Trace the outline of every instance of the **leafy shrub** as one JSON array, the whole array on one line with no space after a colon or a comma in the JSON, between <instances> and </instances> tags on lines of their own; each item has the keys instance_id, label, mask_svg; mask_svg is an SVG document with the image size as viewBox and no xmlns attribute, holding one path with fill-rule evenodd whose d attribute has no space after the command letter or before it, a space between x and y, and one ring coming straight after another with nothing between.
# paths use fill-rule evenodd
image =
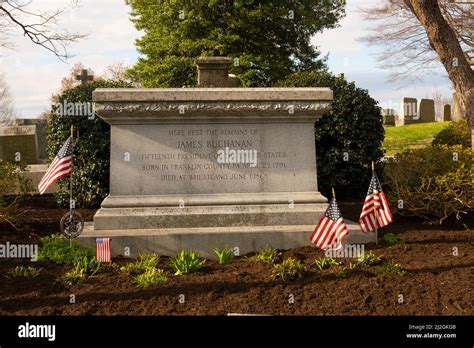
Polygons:
<instances>
[{"instance_id":1,"label":"leafy shrub","mask_svg":"<svg viewBox=\"0 0 474 348\"><path fill-rule=\"evenodd\" d=\"M450 216L455 216L460 220L461 214L465 214L474 209L474 197L473 193L474 177L472 154L471 149L464 149L460 146L449 147L445 146L435 146L421 149L408 150L396 155L394 160L389 161L386 167L386 177L390 190L388 197L392 209L403 215L420 217L433 224L440 224ZM399 200L403 203L403 208L398 208Z\"/></svg>"},{"instance_id":2,"label":"leafy shrub","mask_svg":"<svg viewBox=\"0 0 474 348\"><path fill-rule=\"evenodd\" d=\"M183 250L171 261L173 262L169 265L176 271L174 275L181 275L190 273L195 272L202 268L206 260L202 258L197 252L191 251L189 253Z\"/></svg>"},{"instance_id":3,"label":"leafy shrub","mask_svg":"<svg viewBox=\"0 0 474 348\"><path fill-rule=\"evenodd\" d=\"M33 278L37 277L40 273L40 270L30 266L27 267L23 266L17 266L12 270L7 273L7 277L12 278Z\"/></svg>"},{"instance_id":4,"label":"leafy shrub","mask_svg":"<svg viewBox=\"0 0 474 348\"><path fill-rule=\"evenodd\" d=\"M292 281L303 277L304 270L304 266L300 261L293 258L287 258L281 263L275 264L273 269L272 274L273 279L280 279L284 281L290 280Z\"/></svg>"},{"instance_id":5,"label":"leafy shrub","mask_svg":"<svg viewBox=\"0 0 474 348\"><path fill-rule=\"evenodd\" d=\"M388 263L384 264L378 268L377 272L380 273L390 274L402 276L406 275L407 271L402 268L400 264L389 261Z\"/></svg>"},{"instance_id":6,"label":"leafy shrub","mask_svg":"<svg viewBox=\"0 0 474 348\"><path fill-rule=\"evenodd\" d=\"M73 269L65 273L59 280L63 284L68 286L79 283L86 280L96 274L99 269L101 268L102 264L97 261L95 257L84 256L84 257L78 259L73 262Z\"/></svg>"},{"instance_id":7,"label":"leafy shrub","mask_svg":"<svg viewBox=\"0 0 474 348\"><path fill-rule=\"evenodd\" d=\"M371 252L367 253L364 253L364 255L362 257L358 258L357 263L361 265L365 265L370 266L377 265L382 263L382 259L381 257L376 255Z\"/></svg>"},{"instance_id":8,"label":"leafy shrub","mask_svg":"<svg viewBox=\"0 0 474 348\"><path fill-rule=\"evenodd\" d=\"M69 136L72 124L80 135L74 142L74 157L73 186L77 207L83 207L94 208L99 207L103 199L107 196L109 189L110 137L110 126L98 117L90 119L86 116L63 116L55 114L57 107L53 106L51 117L48 127L48 151L50 159L54 158L60 148ZM85 102L92 102L92 92L97 88L117 88L132 87L128 83L98 80L93 82L75 87L65 91L59 98L58 104L62 104L65 101L72 103ZM59 191L56 195L58 204L64 207L69 207L69 187L70 177L58 180Z\"/></svg>"},{"instance_id":9,"label":"leafy shrub","mask_svg":"<svg viewBox=\"0 0 474 348\"><path fill-rule=\"evenodd\" d=\"M158 264L160 259L159 255L155 254L141 254L136 261L129 263L125 266L121 267L121 271L122 271L130 275L138 275L156 267Z\"/></svg>"},{"instance_id":10,"label":"leafy shrub","mask_svg":"<svg viewBox=\"0 0 474 348\"><path fill-rule=\"evenodd\" d=\"M387 245L392 246L400 242L400 241L395 234L391 233L385 233L382 239Z\"/></svg>"},{"instance_id":11,"label":"leafy shrub","mask_svg":"<svg viewBox=\"0 0 474 348\"><path fill-rule=\"evenodd\" d=\"M464 148L470 148L470 132L468 124L466 120L460 120L455 122L451 122L448 126L436 134L432 142L432 146L445 145L451 146L456 145L460 145Z\"/></svg>"},{"instance_id":12,"label":"leafy shrub","mask_svg":"<svg viewBox=\"0 0 474 348\"><path fill-rule=\"evenodd\" d=\"M49 261L60 264L69 263L82 260L84 257L93 258L95 257L95 250L91 248L85 248L80 246L74 241L66 241L62 235L54 234L53 235L41 238L42 245L37 256L39 261Z\"/></svg>"},{"instance_id":13,"label":"leafy shrub","mask_svg":"<svg viewBox=\"0 0 474 348\"><path fill-rule=\"evenodd\" d=\"M6 161L0 161L0 208L5 207L7 204L5 197L6 193L18 192L20 197L23 198L31 189L31 181L23 176L21 173L27 171L26 165L20 163L14 163Z\"/></svg>"},{"instance_id":14,"label":"leafy shrub","mask_svg":"<svg viewBox=\"0 0 474 348\"><path fill-rule=\"evenodd\" d=\"M280 258L281 254L276 250L271 247L263 247L257 254L250 257L245 257L245 261L252 263L266 263L273 264L277 263Z\"/></svg>"},{"instance_id":15,"label":"leafy shrub","mask_svg":"<svg viewBox=\"0 0 474 348\"><path fill-rule=\"evenodd\" d=\"M19 216L12 208L12 207L25 198L28 192L32 191L31 180L28 179L20 173L27 171L26 165L19 163L14 163L6 161L0 161L0 223L5 222L17 229L19 224L17 221ZM9 199L6 196L10 193L18 193Z\"/></svg>"},{"instance_id":16,"label":"leafy shrub","mask_svg":"<svg viewBox=\"0 0 474 348\"><path fill-rule=\"evenodd\" d=\"M218 259L220 265L226 264L231 261L234 255L233 252L232 248L231 248L227 246L224 249L220 250L216 247L213 248L214 253L217 255Z\"/></svg>"},{"instance_id":17,"label":"leafy shrub","mask_svg":"<svg viewBox=\"0 0 474 348\"><path fill-rule=\"evenodd\" d=\"M327 269L331 267L340 265L340 262L339 262L334 259L330 257L326 257L321 259L315 260L315 264L318 269L321 270Z\"/></svg>"},{"instance_id":18,"label":"leafy shrub","mask_svg":"<svg viewBox=\"0 0 474 348\"><path fill-rule=\"evenodd\" d=\"M331 104L331 111L318 120L315 127L318 186L321 192L327 196L330 196L331 187L337 187L339 198L357 198L364 197L367 192L367 185L371 178L371 172L370 167L371 161L377 162L383 155L381 148L384 137L383 119L376 101L368 94L367 90L356 87L354 83L346 81L342 75L337 77L327 72L320 73L314 72L300 72L289 76L286 80L280 81L276 86L285 87L330 87L334 93L334 98ZM383 177L382 167L378 165L376 169L379 177ZM344 158L346 152L349 158Z\"/></svg>"},{"instance_id":19,"label":"leafy shrub","mask_svg":"<svg viewBox=\"0 0 474 348\"><path fill-rule=\"evenodd\" d=\"M167 279L166 275L162 269L158 269L153 267L154 268L148 268L144 273L137 275L133 278L133 282L140 288L146 288L166 283Z\"/></svg>"}]
</instances>

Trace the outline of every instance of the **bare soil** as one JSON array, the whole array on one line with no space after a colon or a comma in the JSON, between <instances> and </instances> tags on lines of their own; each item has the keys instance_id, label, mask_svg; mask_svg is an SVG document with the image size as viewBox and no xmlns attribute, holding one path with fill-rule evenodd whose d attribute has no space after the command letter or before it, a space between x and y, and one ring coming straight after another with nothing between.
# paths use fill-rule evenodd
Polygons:
<instances>
[{"instance_id":1,"label":"bare soil","mask_svg":"<svg viewBox=\"0 0 474 348\"><path fill-rule=\"evenodd\" d=\"M365 252L372 251L387 262L391 261L399 264L408 272L404 276L380 273L377 266L365 266L347 270L347 275L341 279L336 274L340 267L319 271L314 264L314 260L323 257L323 252L312 247L303 247L282 252L282 258L295 257L305 264L304 278L291 282L271 279L272 265L248 263L240 256L225 266L208 259L205 267L197 273L181 276L174 276L167 257L162 257L160 265L168 274L167 284L144 290L136 288L130 277L113 268L104 269L86 282L68 287L56 281L58 277L66 272L72 266L15 259L0 259L0 315L225 315L229 313L283 315L474 315L474 230L472 226L472 217L461 224L434 227L425 225L417 220L396 216L394 224L383 229L382 233L394 232L403 242L390 247L384 243L365 245ZM66 210L57 208L51 199L31 200L15 212L22 212L19 232L7 224L0 225L0 243L37 243L40 237L59 232L58 222ZM34 279L6 278L6 273L18 265L33 266L41 269L40 275ZM342 203L341 209L346 218L356 220L361 203ZM91 220L95 210L79 210L87 220ZM112 260L120 265L131 261L123 257ZM75 295L75 304L70 304L70 295ZM354 260L343 260L346 267Z\"/></svg>"}]
</instances>

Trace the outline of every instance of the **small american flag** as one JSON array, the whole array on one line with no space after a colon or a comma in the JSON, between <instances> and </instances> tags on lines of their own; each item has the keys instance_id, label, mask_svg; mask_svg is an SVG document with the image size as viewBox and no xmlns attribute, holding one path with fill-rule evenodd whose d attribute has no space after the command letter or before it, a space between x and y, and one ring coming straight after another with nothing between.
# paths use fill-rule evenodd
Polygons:
<instances>
[{"instance_id":1,"label":"small american flag","mask_svg":"<svg viewBox=\"0 0 474 348\"><path fill-rule=\"evenodd\" d=\"M343 218L337 205L335 198L332 198L328 208L318 223L310 238L311 242L324 250L330 248L334 250L339 250L342 246L342 239L348 234L348 230Z\"/></svg>"},{"instance_id":2,"label":"small american flag","mask_svg":"<svg viewBox=\"0 0 474 348\"><path fill-rule=\"evenodd\" d=\"M111 256L110 243L111 239L109 238L96 238L96 257L97 261L102 262L111 262Z\"/></svg>"},{"instance_id":3,"label":"small american flag","mask_svg":"<svg viewBox=\"0 0 474 348\"><path fill-rule=\"evenodd\" d=\"M73 138L69 137L61 148L49 167L47 171L41 180L38 186L38 189L41 195L53 184L58 180L71 174L72 166L72 139Z\"/></svg>"},{"instance_id":4,"label":"small american flag","mask_svg":"<svg viewBox=\"0 0 474 348\"><path fill-rule=\"evenodd\" d=\"M392 222L392 215L388 205L388 203L377 176L374 171L374 173L372 177L367 195L362 210L359 220L359 225L364 232L368 232L373 231L377 228L385 226Z\"/></svg>"}]
</instances>

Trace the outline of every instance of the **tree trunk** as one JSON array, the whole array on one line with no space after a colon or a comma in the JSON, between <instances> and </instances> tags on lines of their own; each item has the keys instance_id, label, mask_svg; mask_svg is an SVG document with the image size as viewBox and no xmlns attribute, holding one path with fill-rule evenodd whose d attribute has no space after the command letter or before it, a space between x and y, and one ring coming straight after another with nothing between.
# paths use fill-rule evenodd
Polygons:
<instances>
[{"instance_id":1,"label":"tree trunk","mask_svg":"<svg viewBox=\"0 0 474 348\"><path fill-rule=\"evenodd\" d=\"M471 132L471 147L474 151L474 72L471 68L468 62L453 30L446 21L442 15L437 0L405 0L405 2L410 8L425 29L427 35L431 46L437 53L441 62L444 66L453 85L458 98L459 106L470 126Z\"/></svg>"},{"instance_id":2,"label":"tree trunk","mask_svg":"<svg viewBox=\"0 0 474 348\"><path fill-rule=\"evenodd\" d=\"M454 121L458 121L464 119L465 115L466 117L464 110L462 110L461 111L460 106L458 101L460 97L458 96L456 92L455 91L452 95L452 107L451 120Z\"/></svg>"}]
</instances>

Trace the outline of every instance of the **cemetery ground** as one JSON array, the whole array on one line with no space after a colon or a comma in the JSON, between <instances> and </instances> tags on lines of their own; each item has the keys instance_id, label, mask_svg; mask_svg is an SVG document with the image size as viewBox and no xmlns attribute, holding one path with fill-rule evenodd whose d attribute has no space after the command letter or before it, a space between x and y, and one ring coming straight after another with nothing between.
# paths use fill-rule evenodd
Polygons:
<instances>
[{"instance_id":1,"label":"cemetery ground","mask_svg":"<svg viewBox=\"0 0 474 348\"><path fill-rule=\"evenodd\" d=\"M422 224L419 220L395 216L395 222L384 229L382 233L394 233L399 241L391 246L384 242L366 245L365 251L382 257L382 265L355 265L355 259L342 259L343 265L320 270L313 261L324 257L323 252L311 247L304 247L281 252L282 260L291 257L301 261L305 268L303 278L292 281L275 280L271 277L273 264L247 262L244 256L234 258L230 263L221 266L215 260L207 260L203 268L195 273L178 276L169 267L169 258L161 257L158 266L167 274L167 283L142 290L133 284L130 276L120 271L120 267L133 261L124 257L114 258L115 267L105 268L83 282L68 287L56 280L71 269L73 265L61 265L50 262L33 262L23 259L3 259L0 263L0 315L224 315L231 313L278 315L474 315L474 294L472 290L474 275L474 232L472 215L461 224L452 222L436 227ZM0 243L39 243L39 238L59 231L58 222L65 210L56 207L53 199L29 199L23 206L16 208L19 215L19 232L5 224L0 226ZM16 266L32 266L40 271L36 277L27 278L7 276ZM360 202L341 202L341 209L346 219L356 220L361 206ZM95 211L82 208L81 212L86 220L91 220ZM75 295L75 303L70 303L71 295Z\"/></svg>"},{"instance_id":2,"label":"cemetery ground","mask_svg":"<svg viewBox=\"0 0 474 348\"><path fill-rule=\"evenodd\" d=\"M386 151L385 156L392 156L404 150L422 148L431 145L434 136L450 124L450 122L431 122L427 123L413 124L396 127L385 127L385 137L383 146Z\"/></svg>"}]
</instances>

